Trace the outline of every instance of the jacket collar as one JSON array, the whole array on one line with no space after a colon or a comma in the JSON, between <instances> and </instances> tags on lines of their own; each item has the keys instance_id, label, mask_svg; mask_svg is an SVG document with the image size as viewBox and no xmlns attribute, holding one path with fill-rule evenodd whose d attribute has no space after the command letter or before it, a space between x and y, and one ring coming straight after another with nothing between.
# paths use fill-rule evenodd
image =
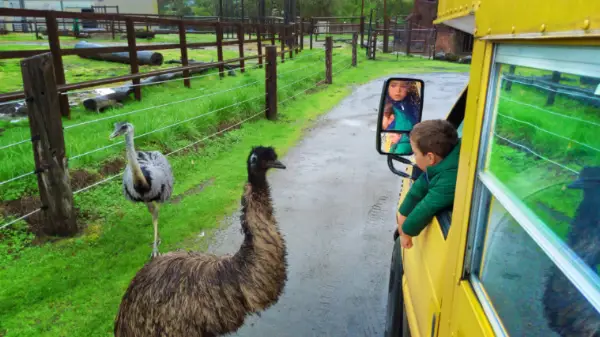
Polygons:
<instances>
[{"instance_id":1,"label":"jacket collar","mask_svg":"<svg viewBox=\"0 0 600 337\"><path fill-rule=\"evenodd\" d=\"M461 143L461 139L460 138L455 146L448 155L442 161L435 165L428 167L426 171L427 175L432 178L440 172L445 171L451 169L457 169L458 167L459 156Z\"/></svg>"}]
</instances>

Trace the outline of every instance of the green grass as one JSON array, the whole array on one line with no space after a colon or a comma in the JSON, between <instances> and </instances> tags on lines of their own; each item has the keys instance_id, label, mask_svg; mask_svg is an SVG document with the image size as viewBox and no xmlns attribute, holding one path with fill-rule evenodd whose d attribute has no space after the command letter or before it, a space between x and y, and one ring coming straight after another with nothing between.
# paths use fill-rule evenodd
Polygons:
<instances>
[{"instance_id":1,"label":"green grass","mask_svg":"<svg viewBox=\"0 0 600 337\"><path fill-rule=\"evenodd\" d=\"M567 188L568 184L576 179L577 175L548 161L554 161L578 172L585 166L600 166L600 158L599 154L600 140L597 136L597 126L582 122L579 120L600 124L599 109L572 99L563 95L557 95L554 105L546 106L548 91L530 86L513 83L511 92L501 90L496 121L495 132L501 136L524 146L549 159L545 161L517 146L511 145L496 137L492 146L490 170L536 213L559 237L565 239L569 231L571 219L582 199L582 191ZM516 73L542 75L542 71L518 67Z\"/></svg>"},{"instance_id":2,"label":"green grass","mask_svg":"<svg viewBox=\"0 0 600 337\"><path fill-rule=\"evenodd\" d=\"M34 245L23 223L1 232L0 257L0 336L110 336L114 318L121 298L130 280L147 259L151 250L152 231L148 211L144 206L128 203L122 196L120 181L116 180L75 196L75 204L85 216L79 219L84 233L74 238ZM163 252L179 248L203 249L211 232L223 219L237 208L245 177L245 160L251 146L261 144L274 146L282 157L302 136L305 129L313 124L316 117L328 111L351 92L353 86L388 74L430 72L434 66L438 71L468 71L468 66L409 58L369 61L360 56L358 68L338 73L341 63L334 67L334 85L314 86L323 77L323 73L278 91L280 101L310 88L316 89L280 105L278 122L271 122L260 117L221 137L210 139L199 149L170 157L176 178L174 198L204 183L209 182L199 194L188 194L180 202L162 206L160 225ZM258 80L259 84L242 90L127 116L126 120L134 123L138 134L264 93L264 70L255 69L242 76L193 80L191 89L186 89L178 82L145 89L143 102L129 102L123 109L106 112L103 117L203 94L203 89L213 92ZM214 131L217 123L232 123L263 109L264 98L235 108L223 110L206 119L202 118L137 140L135 145L140 149L175 149ZM112 130L112 123L121 118L66 130L68 156L109 144L107 137ZM313 73L310 68L293 73L284 72L312 65L317 72L324 64L306 57L278 66L280 88ZM93 172L106 160L123 156L123 145L69 163L71 171L77 168ZM0 158L3 163L14 162L9 170L3 164L1 170L4 178L32 165L30 144L7 157ZM2 191L3 199L8 195L15 197L33 193L36 185L30 181L29 189L14 183ZM27 127L20 125L7 130L1 144L27 137ZM94 114L74 110L74 120L65 122L65 126L99 117ZM334 64L345 58L350 63L347 48L334 52ZM197 235L203 230L210 234L201 239Z\"/></svg>"}]
</instances>

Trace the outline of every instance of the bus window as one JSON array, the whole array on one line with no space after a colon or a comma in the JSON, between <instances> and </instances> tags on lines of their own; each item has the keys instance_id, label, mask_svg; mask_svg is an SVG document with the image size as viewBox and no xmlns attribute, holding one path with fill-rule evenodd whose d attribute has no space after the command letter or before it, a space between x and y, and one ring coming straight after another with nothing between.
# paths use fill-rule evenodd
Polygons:
<instances>
[{"instance_id":1,"label":"bus window","mask_svg":"<svg viewBox=\"0 0 600 337\"><path fill-rule=\"evenodd\" d=\"M486 113L481 138L478 175L475 190L471 223L469 260L464 273L469 276L483 306L498 334L537 336L594 336L600 333L600 165L600 88L600 60L592 55L599 55L600 47L583 47L501 45L496 48L486 104Z\"/></svg>"}]
</instances>

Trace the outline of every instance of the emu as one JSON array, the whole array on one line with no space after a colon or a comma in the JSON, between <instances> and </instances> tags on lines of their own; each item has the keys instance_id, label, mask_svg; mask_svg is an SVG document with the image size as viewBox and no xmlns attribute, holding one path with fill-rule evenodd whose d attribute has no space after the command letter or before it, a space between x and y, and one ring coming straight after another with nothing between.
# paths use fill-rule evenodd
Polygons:
<instances>
[{"instance_id":1,"label":"emu","mask_svg":"<svg viewBox=\"0 0 600 337\"><path fill-rule=\"evenodd\" d=\"M171 166L165 156L161 153L157 151L136 151L134 147L134 126L130 123L124 122L114 123L114 130L110 137L112 139L119 136L125 135L126 155L128 163L125 169L122 182L124 196L129 200L133 202L142 202L146 204L150 213L152 214L152 221L154 229L154 236L152 257L159 256L158 247L160 240L158 233L158 226L159 204L168 200L171 196L173 189L174 179Z\"/></svg>"},{"instance_id":2,"label":"emu","mask_svg":"<svg viewBox=\"0 0 600 337\"><path fill-rule=\"evenodd\" d=\"M181 337L213 337L235 332L242 326L247 315L258 314L278 301L287 280L287 256L285 243L274 215L269 185L266 179L266 172L272 168L285 169L273 148L260 146L252 149L247 161L248 178L241 201L242 211L240 222L245 238L238 252L231 256L218 256L196 252L170 252L151 259L134 277L122 299L115 323L114 333L116 337L147 337L158 336Z\"/></svg>"},{"instance_id":3,"label":"emu","mask_svg":"<svg viewBox=\"0 0 600 337\"><path fill-rule=\"evenodd\" d=\"M600 314L586 299L557 266L552 266L543 296L544 311L551 329L561 336L578 337L600 337ZM578 179L567 187L583 190L583 199L578 208L567 239L568 246L597 274L597 268L600 263L600 246L597 242L600 238L600 167L586 167L581 171Z\"/></svg>"}]
</instances>

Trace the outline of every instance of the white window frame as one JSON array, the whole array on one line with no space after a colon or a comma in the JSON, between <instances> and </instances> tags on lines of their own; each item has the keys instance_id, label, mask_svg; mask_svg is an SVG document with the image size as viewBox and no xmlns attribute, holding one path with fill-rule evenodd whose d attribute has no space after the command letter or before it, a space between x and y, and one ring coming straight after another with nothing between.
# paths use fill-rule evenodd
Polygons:
<instances>
[{"instance_id":1,"label":"white window frame","mask_svg":"<svg viewBox=\"0 0 600 337\"><path fill-rule=\"evenodd\" d=\"M600 59L597 57L600 47L577 47L577 53L573 53L574 48L570 46L543 46L502 44L494 46L485 107L483 124L480 136L480 142L469 229L463 277L469 280L497 336L507 336L501 320L486 295L485 288L478 276L485 238L485 227L488 221L487 215L490 207L490 201L493 196L506 210L550 259L564 274L598 312L600 312L600 277L587 266L575 252L562 240L533 212L501 182L491 174L483 171L490 152L490 140L493 135L493 129L498 92L501 88L501 84L498 80L500 63L595 77L600 77Z\"/></svg>"}]
</instances>

